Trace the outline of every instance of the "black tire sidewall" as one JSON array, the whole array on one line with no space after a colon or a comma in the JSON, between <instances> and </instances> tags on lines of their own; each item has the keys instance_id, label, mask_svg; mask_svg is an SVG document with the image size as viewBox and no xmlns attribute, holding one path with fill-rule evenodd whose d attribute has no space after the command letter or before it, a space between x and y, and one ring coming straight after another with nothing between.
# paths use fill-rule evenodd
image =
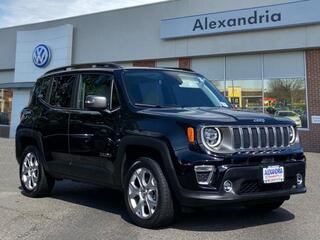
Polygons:
<instances>
[{"instance_id":1,"label":"black tire sidewall","mask_svg":"<svg viewBox=\"0 0 320 240\"><path fill-rule=\"evenodd\" d=\"M150 229L161 227L165 225L169 224L173 217L173 207L170 209L172 213L167 213L172 216L168 218L168 222L162 222L163 211L167 211L166 207L169 200L169 206L172 205L172 199L169 187L161 168L154 160L147 158L139 158L129 169L125 177L124 186L124 190L125 202L128 213L130 217L136 225L146 228L152 228ZM135 215L132 211L129 204L128 199L128 188L130 179L135 170L140 168L145 168L149 170L154 176L157 182L158 190L158 205L155 212L151 218L147 219L142 219ZM169 190L169 197L167 195Z\"/></svg>"}]
</instances>

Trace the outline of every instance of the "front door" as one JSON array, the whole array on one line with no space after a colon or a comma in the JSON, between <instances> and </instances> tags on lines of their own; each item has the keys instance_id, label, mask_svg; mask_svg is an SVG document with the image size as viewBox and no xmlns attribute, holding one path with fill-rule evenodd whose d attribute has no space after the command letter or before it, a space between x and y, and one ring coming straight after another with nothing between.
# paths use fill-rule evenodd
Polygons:
<instances>
[{"instance_id":1,"label":"front door","mask_svg":"<svg viewBox=\"0 0 320 240\"><path fill-rule=\"evenodd\" d=\"M77 101L77 109L73 110L70 115L69 137L70 145L70 153L72 161L72 168L73 176L82 180L90 181L96 183L111 184L113 180L113 163L115 156L115 151L117 139L117 125L119 121L119 108L115 109L112 105L113 77L113 73L90 73L86 74L82 74L79 79L79 91ZM102 96L108 98L108 109L104 110L94 110L86 109L84 105L85 99L89 95Z\"/></svg>"}]
</instances>

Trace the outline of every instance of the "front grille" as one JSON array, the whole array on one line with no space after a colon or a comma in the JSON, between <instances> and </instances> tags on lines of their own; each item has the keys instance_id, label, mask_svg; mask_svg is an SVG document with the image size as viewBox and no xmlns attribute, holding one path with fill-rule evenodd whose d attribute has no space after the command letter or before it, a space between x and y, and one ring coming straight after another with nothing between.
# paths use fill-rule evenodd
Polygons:
<instances>
[{"instance_id":1,"label":"front grille","mask_svg":"<svg viewBox=\"0 0 320 240\"><path fill-rule=\"evenodd\" d=\"M263 184L259 181L253 181L255 180L250 181L246 181L242 183L238 192L239 195L246 194L258 193L262 192L279 191L288 190L292 189L293 186L296 185L296 179L293 177L289 178L286 178L284 182L282 183L267 184Z\"/></svg>"},{"instance_id":2,"label":"front grille","mask_svg":"<svg viewBox=\"0 0 320 240\"><path fill-rule=\"evenodd\" d=\"M279 126L275 127L267 126L253 126L247 127L232 127L231 132L232 130L232 137L233 147L236 149L255 149L274 148L289 147L289 126Z\"/></svg>"}]
</instances>

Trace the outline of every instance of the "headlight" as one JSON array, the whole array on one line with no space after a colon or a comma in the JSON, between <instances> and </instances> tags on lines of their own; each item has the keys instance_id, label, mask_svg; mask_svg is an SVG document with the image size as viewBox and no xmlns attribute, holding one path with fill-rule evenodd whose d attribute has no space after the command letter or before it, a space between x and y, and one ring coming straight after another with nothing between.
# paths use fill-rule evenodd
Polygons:
<instances>
[{"instance_id":1,"label":"headlight","mask_svg":"<svg viewBox=\"0 0 320 240\"><path fill-rule=\"evenodd\" d=\"M294 127L292 126L290 126L289 129L289 143L292 144L296 141L296 131Z\"/></svg>"},{"instance_id":2,"label":"headlight","mask_svg":"<svg viewBox=\"0 0 320 240\"><path fill-rule=\"evenodd\" d=\"M212 127L206 127L202 129L202 141L205 146L210 149L214 148L220 145L222 140L222 136L220 131L218 128Z\"/></svg>"}]
</instances>

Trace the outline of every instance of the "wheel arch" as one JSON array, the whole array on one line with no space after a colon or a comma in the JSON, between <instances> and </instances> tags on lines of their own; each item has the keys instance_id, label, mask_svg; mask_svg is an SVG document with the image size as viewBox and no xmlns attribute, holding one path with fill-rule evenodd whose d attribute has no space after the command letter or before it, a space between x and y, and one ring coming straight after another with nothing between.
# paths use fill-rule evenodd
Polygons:
<instances>
[{"instance_id":1,"label":"wheel arch","mask_svg":"<svg viewBox=\"0 0 320 240\"><path fill-rule=\"evenodd\" d=\"M20 161L21 155L26 147L30 145L37 147L37 148L44 157L45 155L42 138L42 134L36 131L29 129L18 129L16 135L16 159L20 165ZM46 171L47 169L47 165L45 160L41 158L42 163Z\"/></svg>"},{"instance_id":2,"label":"wheel arch","mask_svg":"<svg viewBox=\"0 0 320 240\"><path fill-rule=\"evenodd\" d=\"M115 169L115 180L116 184L122 187L124 182L125 172L133 161L140 157L148 157L153 159L158 162L164 173L168 181L170 188L174 189L174 185L178 183L174 166L172 160L172 154L166 142L162 140L149 137L137 136L129 136L122 139L118 151ZM145 153L140 153L141 149L145 150ZM129 159L133 156L136 159ZM136 151L132 154L133 149Z\"/></svg>"}]
</instances>

